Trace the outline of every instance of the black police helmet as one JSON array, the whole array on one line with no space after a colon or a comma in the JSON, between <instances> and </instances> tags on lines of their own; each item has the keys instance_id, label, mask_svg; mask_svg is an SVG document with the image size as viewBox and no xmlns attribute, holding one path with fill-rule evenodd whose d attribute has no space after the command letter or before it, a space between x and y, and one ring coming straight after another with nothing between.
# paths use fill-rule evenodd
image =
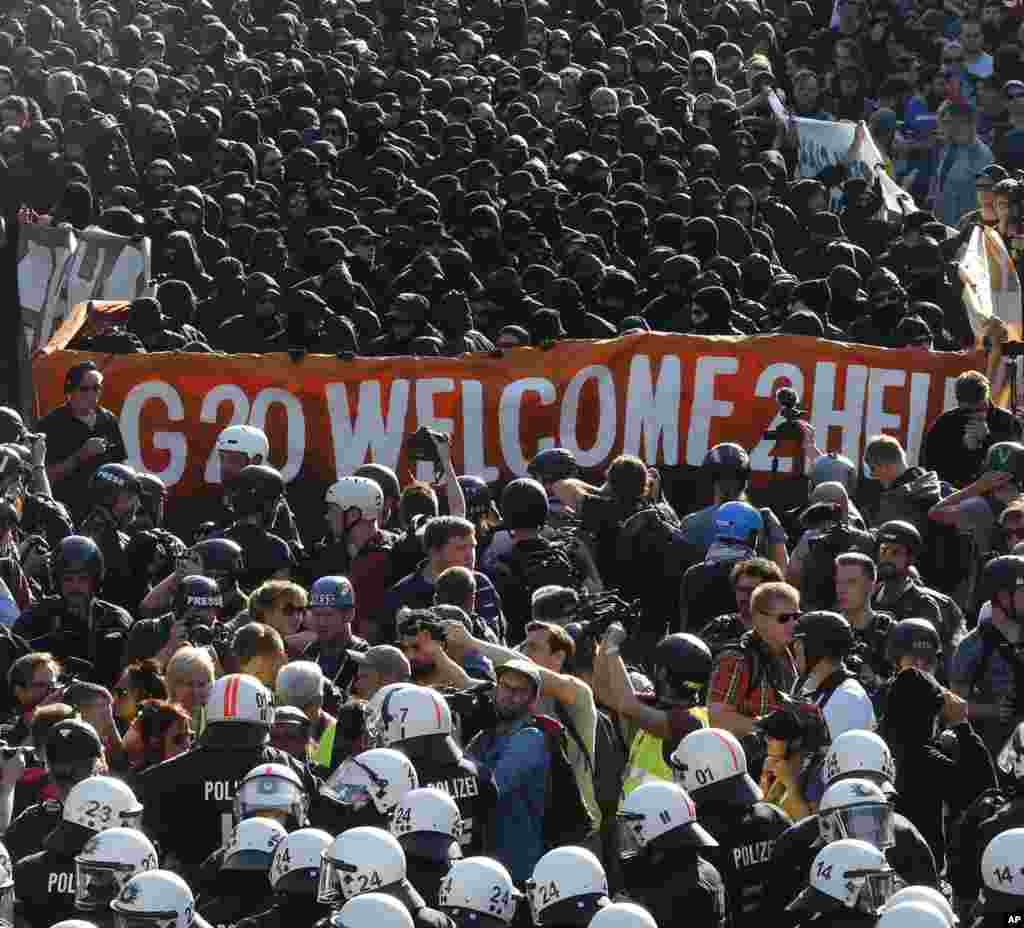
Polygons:
<instances>
[{"instance_id":1,"label":"black police helmet","mask_svg":"<svg viewBox=\"0 0 1024 928\"><path fill-rule=\"evenodd\" d=\"M386 499L398 500L401 495L401 487L397 476L391 468L377 463L367 463L356 469L353 475L373 479L380 487Z\"/></svg>"},{"instance_id":2,"label":"black police helmet","mask_svg":"<svg viewBox=\"0 0 1024 928\"><path fill-rule=\"evenodd\" d=\"M139 485L138 474L133 468L123 464L112 463L103 465L96 470L90 479L88 488L91 502L102 504L110 504L122 493L139 493Z\"/></svg>"},{"instance_id":3,"label":"black police helmet","mask_svg":"<svg viewBox=\"0 0 1024 928\"><path fill-rule=\"evenodd\" d=\"M232 540L223 538L205 539L197 543L191 549L201 562L205 574L224 574L234 579L244 571L244 553L240 545Z\"/></svg>"},{"instance_id":4,"label":"black police helmet","mask_svg":"<svg viewBox=\"0 0 1024 928\"><path fill-rule=\"evenodd\" d=\"M529 476L542 482L553 482L564 479L574 477L579 473L579 467L572 452L564 448L550 448L537 453L528 465L527 471Z\"/></svg>"},{"instance_id":5,"label":"black police helmet","mask_svg":"<svg viewBox=\"0 0 1024 928\"><path fill-rule=\"evenodd\" d=\"M707 686L711 673L713 661L711 652L707 644L695 635L684 633L675 633L663 637L655 648L653 662L657 667L665 669L668 681L674 689L681 693L688 691L701 691Z\"/></svg>"},{"instance_id":6,"label":"black police helmet","mask_svg":"<svg viewBox=\"0 0 1024 928\"><path fill-rule=\"evenodd\" d=\"M822 658L840 659L850 652L855 642L852 629L848 621L837 613L823 610L806 613L797 620L793 633L794 640L802 639L807 668L811 668Z\"/></svg>"},{"instance_id":7,"label":"black police helmet","mask_svg":"<svg viewBox=\"0 0 1024 928\"><path fill-rule=\"evenodd\" d=\"M912 554L916 554L923 545L923 539L918 529L911 523L900 520L892 520L882 524L875 533L879 544L890 543L905 545Z\"/></svg>"},{"instance_id":8,"label":"black police helmet","mask_svg":"<svg viewBox=\"0 0 1024 928\"><path fill-rule=\"evenodd\" d=\"M284 496L285 490L284 481L279 471L268 465L247 465L241 469L231 484L229 489L231 505L236 514L242 517L261 513Z\"/></svg>"}]
</instances>

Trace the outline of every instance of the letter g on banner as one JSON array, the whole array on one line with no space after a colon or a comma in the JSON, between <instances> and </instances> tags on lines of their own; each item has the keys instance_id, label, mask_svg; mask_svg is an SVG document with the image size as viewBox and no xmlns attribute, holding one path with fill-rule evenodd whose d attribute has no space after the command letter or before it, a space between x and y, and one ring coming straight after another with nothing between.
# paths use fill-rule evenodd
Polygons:
<instances>
[{"instance_id":1,"label":"letter g on banner","mask_svg":"<svg viewBox=\"0 0 1024 928\"><path fill-rule=\"evenodd\" d=\"M120 414L120 427L125 443L129 464L136 469L144 470L162 479L167 486L172 486L181 480L186 468L188 453L187 440L183 432L153 431L153 448L169 452L169 461L162 471L143 462L140 427L142 407L150 400L160 400L167 410L167 419L173 422L184 421L184 407L178 391L167 382L149 380L137 384L125 395Z\"/></svg>"}]
</instances>

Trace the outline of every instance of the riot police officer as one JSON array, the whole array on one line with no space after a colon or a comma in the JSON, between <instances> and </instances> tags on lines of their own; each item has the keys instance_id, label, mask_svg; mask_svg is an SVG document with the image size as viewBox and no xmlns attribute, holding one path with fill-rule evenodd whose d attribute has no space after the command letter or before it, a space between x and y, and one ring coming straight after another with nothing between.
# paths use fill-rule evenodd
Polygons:
<instances>
[{"instance_id":1,"label":"riot police officer","mask_svg":"<svg viewBox=\"0 0 1024 928\"><path fill-rule=\"evenodd\" d=\"M124 608L97 597L105 575L104 556L94 540L83 536L69 536L59 543L53 563L53 572L60 594L45 598L26 609L16 621L12 631L29 641L36 650L48 651L60 659L77 659L92 664L92 677L98 682L111 685L121 673L121 655L132 620Z\"/></svg>"},{"instance_id":2,"label":"riot police officer","mask_svg":"<svg viewBox=\"0 0 1024 928\"><path fill-rule=\"evenodd\" d=\"M280 821L258 816L244 819L236 826L230 842L216 854L219 865L215 878L205 891L199 891L198 906L206 919L215 925L227 925L269 909L274 901L269 881L270 870L276 848L289 834Z\"/></svg>"},{"instance_id":3,"label":"riot police officer","mask_svg":"<svg viewBox=\"0 0 1024 928\"><path fill-rule=\"evenodd\" d=\"M464 855L475 855L483 852L485 831L497 801L497 793L492 781L481 773L476 763L465 755L453 736L452 713L444 698L433 689L411 685L397 685L384 694L377 704L379 708L368 717L368 727L382 745L400 750L415 763L419 783L424 787L434 787L443 791L453 798L459 809L462 825L459 841Z\"/></svg>"},{"instance_id":4,"label":"riot police officer","mask_svg":"<svg viewBox=\"0 0 1024 928\"><path fill-rule=\"evenodd\" d=\"M127 882L137 873L156 868L159 862L156 849L150 840L136 828L117 826L103 831L89 839L75 859L75 909L87 913L96 925L111 926L113 921L110 904L120 893Z\"/></svg>"},{"instance_id":5,"label":"riot police officer","mask_svg":"<svg viewBox=\"0 0 1024 928\"><path fill-rule=\"evenodd\" d=\"M625 798L619 815L627 832L636 842L639 852L627 859L624 866L626 896L647 908L661 925L672 925L678 912L685 912L694 923L709 928L721 928L729 921L725 885L717 870L702 854L704 848L717 848L718 842L698 823L695 804L682 787L670 782L652 781L640 785Z\"/></svg>"},{"instance_id":6,"label":"riot police officer","mask_svg":"<svg viewBox=\"0 0 1024 928\"><path fill-rule=\"evenodd\" d=\"M406 856L407 878L430 906L437 906L440 884L450 871L453 861L461 856L459 845L462 824L458 806L446 792L434 787L425 787L410 791L402 798L395 810L390 823L391 834L397 838Z\"/></svg>"},{"instance_id":7,"label":"riot police officer","mask_svg":"<svg viewBox=\"0 0 1024 928\"><path fill-rule=\"evenodd\" d=\"M273 696L255 677L244 674L227 674L214 683L207 702L207 726L198 743L189 751L143 772L139 778L140 788L145 799L147 832L158 840L165 854L174 856L179 870L190 877L189 882L195 882L198 868L209 855L230 838L235 825L234 806L236 786L253 768L263 764L283 764L298 773L308 796L317 795L319 785L305 767L269 744L270 728L273 722Z\"/></svg>"},{"instance_id":8,"label":"riot police officer","mask_svg":"<svg viewBox=\"0 0 1024 928\"><path fill-rule=\"evenodd\" d=\"M745 751L734 735L722 729L703 729L687 735L672 754L671 759L677 779L695 802L700 822L719 843L719 848L708 848L708 859L716 866L726 883L734 923L740 928L754 925L762 910L766 883L775 876L771 863L771 855L776 839L792 822L779 808L763 801L761 790L748 774Z\"/></svg>"},{"instance_id":9,"label":"riot police officer","mask_svg":"<svg viewBox=\"0 0 1024 928\"><path fill-rule=\"evenodd\" d=\"M313 828L303 828L288 834L277 844L269 872L269 883L274 896L274 905L262 913L239 920L235 928L295 928L317 924L330 912L329 908L318 901L321 864L324 852L331 846L333 839L327 832Z\"/></svg>"},{"instance_id":10,"label":"riot police officer","mask_svg":"<svg viewBox=\"0 0 1024 928\"><path fill-rule=\"evenodd\" d=\"M448 874L441 883L439 891L439 909L451 919L458 928L475 928L479 925L488 928L510 928L516 918L517 909L525 895L515 886L506 868L497 861L487 857L466 857L455 862Z\"/></svg>"},{"instance_id":11,"label":"riot police officer","mask_svg":"<svg viewBox=\"0 0 1024 928\"><path fill-rule=\"evenodd\" d=\"M44 840L42 849L21 859L15 866L14 874L17 887L17 915L32 928L47 928L53 921L73 917L76 911L76 858L95 834L110 828L137 825L143 810L131 789L121 781L108 776L94 776L84 780L71 789L63 806L60 823Z\"/></svg>"},{"instance_id":12,"label":"riot police officer","mask_svg":"<svg viewBox=\"0 0 1024 928\"><path fill-rule=\"evenodd\" d=\"M609 904L607 879L603 866L593 853L581 847L564 846L551 849L539 859L525 888L534 924L538 928L556 928L562 926L581 928L588 925L595 914Z\"/></svg>"},{"instance_id":13,"label":"riot police officer","mask_svg":"<svg viewBox=\"0 0 1024 928\"><path fill-rule=\"evenodd\" d=\"M335 905L368 892L379 892L392 897L405 906L417 928L453 928L451 921L441 912L428 906L414 886L408 881L405 853L395 837L382 829L364 826L349 829L341 833L323 853L318 894L320 904ZM316 928L328 928L328 923L322 920Z\"/></svg>"},{"instance_id":14,"label":"riot police officer","mask_svg":"<svg viewBox=\"0 0 1024 928\"><path fill-rule=\"evenodd\" d=\"M388 748L375 748L346 759L322 786L319 797L327 802L320 811L324 825L336 833L356 826L371 826L386 828L393 812L404 795L420 786L416 770L409 758L399 751Z\"/></svg>"}]
</instances>

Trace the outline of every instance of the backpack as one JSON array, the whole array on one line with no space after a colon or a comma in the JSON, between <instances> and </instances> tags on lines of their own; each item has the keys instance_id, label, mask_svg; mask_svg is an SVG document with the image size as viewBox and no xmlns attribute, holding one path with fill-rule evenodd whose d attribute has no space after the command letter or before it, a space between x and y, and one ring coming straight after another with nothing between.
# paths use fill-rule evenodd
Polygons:
<instances>
[{"instance_id":1,"label":"backpack","mask_svg":"<svg viewBox=\"0 0 1024 928\"><path fill-rule=\"evenodd\" d=\"M605 711L595 705L596 721L594 755L592 759L569 714L556 701L554 705L557 717L578 748L593 779L595 798L602 810L608 808L617 809L622 793L622 786L629 752L618 727Z\"/></svg>"},{"instance_id":2,"label":"backpack","mask_svg":"<svg viewBox=\"0 0 1024 928\"><path fill-rule=\"evenodd\" d=\"M564 845L582 845L595 830L594 820L584 801L575 773L567 755L567 738L565 726L549 716L539 715L533 718L534 724L544 733L549 755L549 764L546 784L544 818L542 826L545 851ZM584 755L589 766L590 760L584 749Z\"/></svg>"}]
</instances>

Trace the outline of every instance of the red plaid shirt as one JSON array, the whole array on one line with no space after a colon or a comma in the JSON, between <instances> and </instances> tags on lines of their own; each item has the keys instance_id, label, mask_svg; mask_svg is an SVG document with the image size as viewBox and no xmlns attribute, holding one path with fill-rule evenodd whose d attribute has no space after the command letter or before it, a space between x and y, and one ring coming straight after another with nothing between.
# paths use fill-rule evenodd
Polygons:
<instances>
[{"instance_id":1,"label":"red plaid shirt","mask_svg":"<svg viewBox=\"0 0 1024 928\"><path fill-rule=\"evenodd\" d=\"M724 703L744 716L755 718L766 714L781 705L779 691L770 684L763 658L760 662L758 679L751 679L753 668L753 658L746 650L728 649L719 654L713 668L709 686L708 703ZM788 652L776 659L779 677L788 694L799 675L791 654Z\"/></svg>"}]
</instances>

